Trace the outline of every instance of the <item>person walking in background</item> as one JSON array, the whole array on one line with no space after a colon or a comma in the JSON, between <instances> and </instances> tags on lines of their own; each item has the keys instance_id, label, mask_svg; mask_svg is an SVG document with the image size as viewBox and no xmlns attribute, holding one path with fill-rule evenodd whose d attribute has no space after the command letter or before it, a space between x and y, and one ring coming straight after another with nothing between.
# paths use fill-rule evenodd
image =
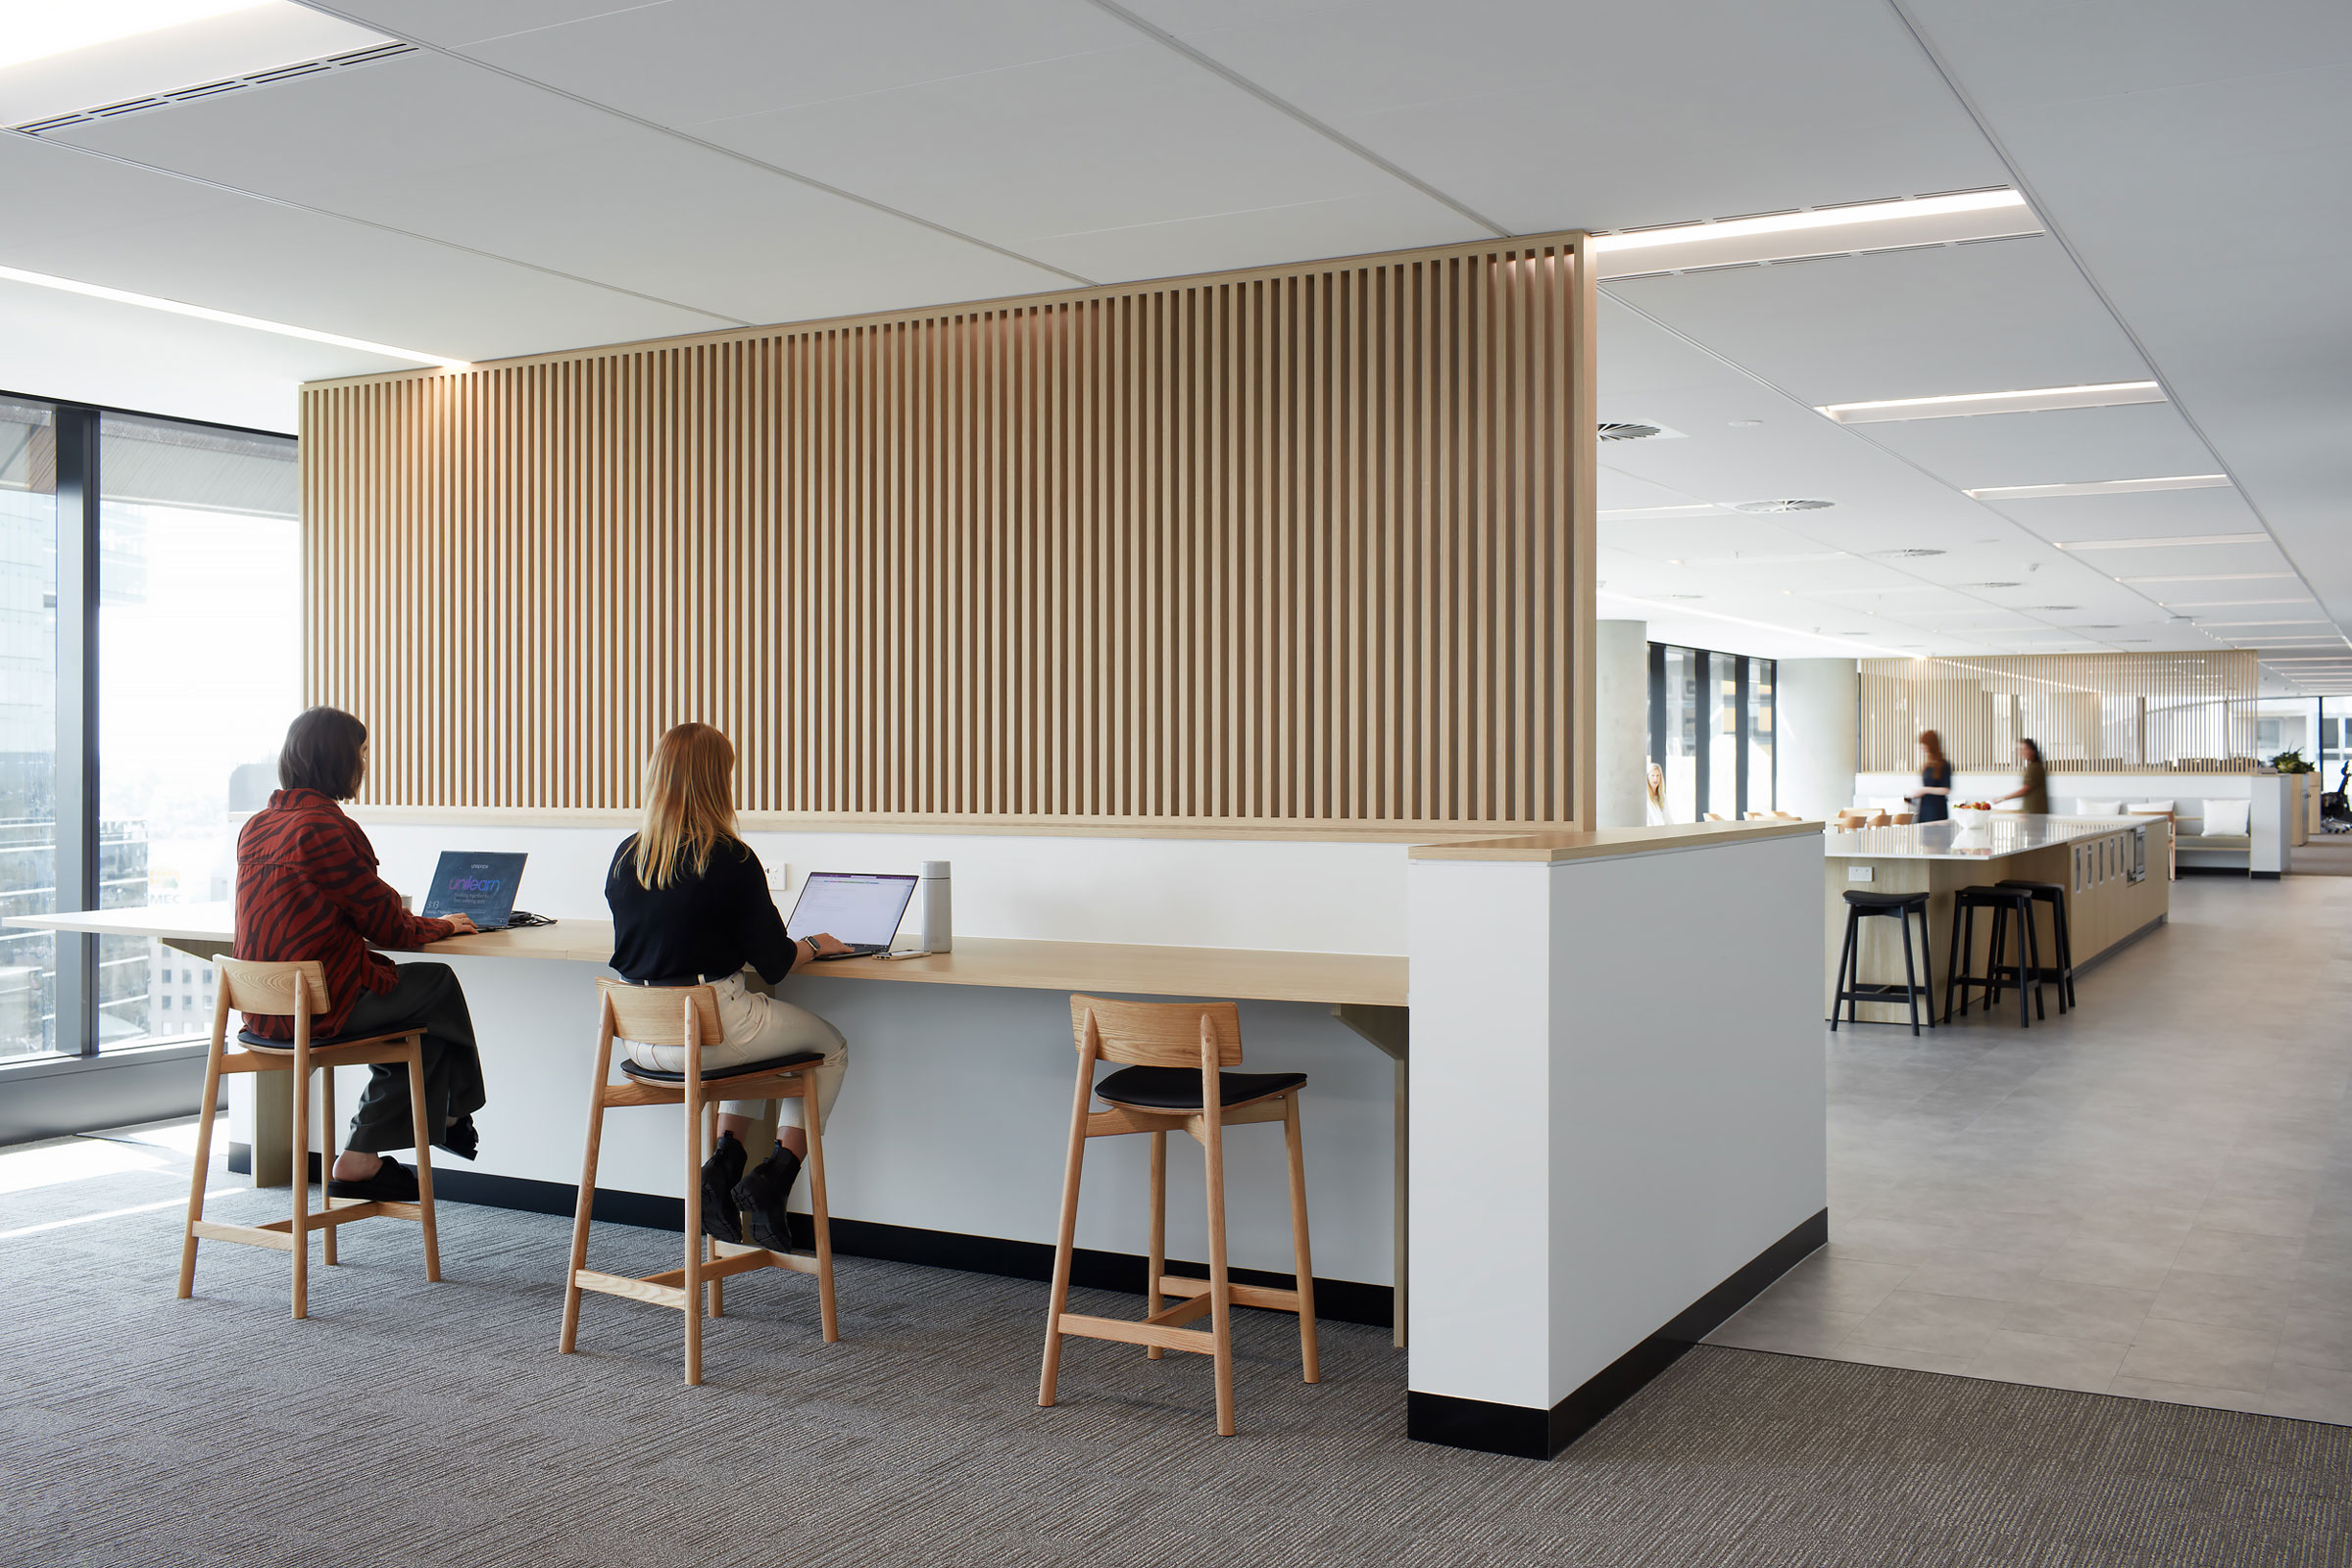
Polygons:
<instances>
[{"instance_id":1,"label":"person walking in background","mask_svg":"<svg viewBox=\"0 0 2352 1568\"><path fill-rule=\"evenodd\" d=\"M1646 783L1645 826L1665 825L1668 821L1665 799L1665 776L1661 766L1653 761L1646 765Z\"/></svg>"},{"instance_id":2,"label":"person walking in background","mask_svg":"<svg viewBox=\"0 0 2352 1568\"><path fill-rule=\"evenodd\" d=\"M1920 823L1948 820L1949 803L1953 782L1953 769L1944 755L1938 733L1932 728L1918 734L1918 744L1925 757L1920 790L1908 798L1915 805L1915 820Z\"/></svg>"},{"instance_id":3,"label":"person walking in background","mask_svg":"<svg viewBox=\"0 0 2352 1568\"><path fill-rule=\"evenodd\" d=\"M2049 801L2044 763L2036 742L2032 739L2023 739L2018 743L2017 754L2023 768L2021 788L1998 799L2022 801L2021 811L2033 814L2048 814Z\"/></svg>"}]
</instances>

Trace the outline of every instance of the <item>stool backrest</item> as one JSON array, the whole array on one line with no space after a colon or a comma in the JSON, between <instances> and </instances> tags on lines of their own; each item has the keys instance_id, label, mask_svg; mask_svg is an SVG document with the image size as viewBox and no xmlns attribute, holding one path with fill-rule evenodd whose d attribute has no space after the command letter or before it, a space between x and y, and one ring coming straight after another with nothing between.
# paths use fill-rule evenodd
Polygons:
<instances>
[{"instance_id":1,"label":"stool backrest","mask_svg":"<svg viewBox=\"0 0 2352 1568\"><path fill-rule=\"evenodd\" d=\"M227 1005L247 1014L300 1018L328 1011L333 1005L322 963L317 960L270 962L249 961L221 957L215 959L220 981L219 995Z\"/></svg>"},{"instance_id":2,"label":"stool backrest","mask_svg":"<svg viewBox=\"0 0 2352 1568\"><path fill-rule=\"evenodd\" d=\"M1214 1043L1219 1066L1237 1066L1243 1059L1237 1005L1232 1003L1135 1003L1073 995L1070 1000L1075 1045L1080 1054L1086 1053L1090 1026L1097 1038L1097 1054L1102 1059L1127 1065L1200 1069L1202 1065L1204 1029Z\"/></svg>"},{"instance_id":3,"label":"stool backrest","mask_svg":"<svg viewBox=\"0 0 2352 1568\"><path fill-rule=\"evenodd\" d=\"M716 1010L715 994L711 986L647 987L601 977L597 983L615 1036L648 1045L685 1047L695 1043L710 1047L722 1041L724 1032Z\"/></svg>"}]
</instances>

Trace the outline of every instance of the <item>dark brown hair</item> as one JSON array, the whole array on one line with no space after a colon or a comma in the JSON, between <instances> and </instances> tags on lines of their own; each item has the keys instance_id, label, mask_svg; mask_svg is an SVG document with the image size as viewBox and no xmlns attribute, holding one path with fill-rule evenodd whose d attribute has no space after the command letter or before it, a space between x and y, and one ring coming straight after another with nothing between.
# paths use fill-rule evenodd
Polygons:
<instances>
[{"instance_id":1,"label":"dark brown hair","mask_svg":"<svg viewBox=\"0 0 2352 1568\"><path fill-rule=\"evenodd\" d=\"M1919 746L1927 753L1931 765L1944 765L1946 760L1938 733L1933 728L1921 731L1917 738Z\"/></svg>"},{"instance_id":2,"label":"dark brown hair","mask_svg":"<svg viewBox=\"0 0 2352 1568\"><path fill-rule=\"evenodd\" d=\"M283 788L315 790L338 801L354 797L361 781L361 750L368 738L367 725L353 714L328 707L313 707L296 717L290 725L277 759L278 779Z\"/></svg>"}]
</instances>

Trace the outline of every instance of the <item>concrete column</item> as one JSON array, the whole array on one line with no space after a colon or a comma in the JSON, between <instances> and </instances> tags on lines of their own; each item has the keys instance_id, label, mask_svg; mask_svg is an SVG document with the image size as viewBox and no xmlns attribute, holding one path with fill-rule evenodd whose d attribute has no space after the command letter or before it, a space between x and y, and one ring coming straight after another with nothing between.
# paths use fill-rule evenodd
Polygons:
<instances>
[{"instance_id":1,"label":"concrete column","mask_svg":"<svg viewBox=\"0 0 2352 1568\"><path fill-rule=\"evenodd\" d=\"M1596 827L1642 826L1645 820L1645 769L1647 761L1648 644L1645 621L1603 619L1596 622Z\"/></svg>"},{"instance_id":2,"label":"concrete column","mask_svg":"<svg viewBox=\"0 0 2352 1568\"><path fill-rule=\"evenodd\" d=\"M1805 817L1824 817L1853 803L1858 752L1858 665L1850 659L1782 659L1776 662L1776 765L1778 777L1778 808Z\"/></svg>"}]
</instances>

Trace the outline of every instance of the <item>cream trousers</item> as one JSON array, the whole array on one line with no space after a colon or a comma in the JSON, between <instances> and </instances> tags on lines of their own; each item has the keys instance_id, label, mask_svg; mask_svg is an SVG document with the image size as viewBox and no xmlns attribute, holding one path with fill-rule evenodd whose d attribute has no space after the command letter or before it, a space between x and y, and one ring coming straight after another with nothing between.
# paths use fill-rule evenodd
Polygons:
<instances>
[{"instance_id":1,"label":"cream trousers","mask_svg":"<svg viewBox=\"0 0 2352 1568\"><path fill-rule=\"evenodd\" d=\"M824 1060L813 1072L820 1127L826 1124L846 1072L846 1040L832 1024L812 1012L750 988L744 972L710 982L723 1031L722 1042L702 1048L703 1071L707 1074L731 1066L812 1051L824 1053ZM685 1048L621 1041L631 1061L661 1070L682 1072L685 1068ZM793 1099L779 1102L780 1125L805 1128L804 1100ZM729 1101L722 1102L721 1114L754 1117L763 1114L764 1101Z\"/></svg>"}]
</instances>

